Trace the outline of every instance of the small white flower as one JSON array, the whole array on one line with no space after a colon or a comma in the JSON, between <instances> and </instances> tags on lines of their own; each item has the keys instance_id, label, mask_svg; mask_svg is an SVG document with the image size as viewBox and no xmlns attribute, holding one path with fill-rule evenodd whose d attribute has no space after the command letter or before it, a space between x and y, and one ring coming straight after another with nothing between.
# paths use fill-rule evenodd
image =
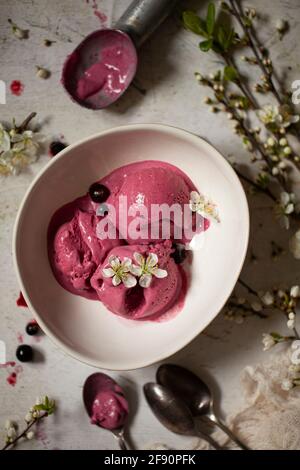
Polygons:
<instances>
[{"instance_id":1,"label":"small white flower","mask_svg":"<svg viewBox=\"0 0 300 470\"><path fill-rule=\"evenodd\" d=\"M219 222L221 221L219 217L217 208L215 204L206 196L195 191L190 192L190 199L189 204L191 211L199 213L202 217Z\"/></svg>"},{"instance_id":2,"label":"small white flower","mask_svg":"<svg viewBox=\"0 0 300 470\"><path fill-rule=\"evenodd\" d=\"M4 428L5 426L5 430L7 430L11 428L15 427L15 425L13 421L11 420L6 420L5 423Z\"/></svg>"},{"instance_id":3,"label":"small white flower","mask_svg":"<svg viewBox=\"0 0 300 470\"><path fill-rule=\"evenodd\" d=\"M299 285L294 285L296 286L292 286L290 290L290 296L294 298L298 298L300 295L300 289Z\"/></svg>"},{"instance_id":4,"label":"small white flower","mask_svg":"<svg viewBox=\"0 0 300 470\"><path fill-rule=\"evenodd\" d=\"M287 322L287 326L289 329L293 329L295 326L295 314L290 313L289 316L289 318ZM290 315L292 316L293 314L293 317L290 317Z\"/></svg>"},{"instance_id":5,"label":"small white flower","mask_svg":"<svg viewBox=\"0 0 300 470\"><path fill-rule=\"evenodd\" d=\"M26 437L28 440L32 440L33 439L35 435L34 431L30 431L26 433Z\"/></svg>"},{"instance_id":6,"label":"small white flower","mask_svg":"<svg viewBox=\"0 0 300 470\"><path fill-rule=\"evenodd\" d=\"M0 122L0 153L2 152L9 151L11 147L11 143L9 134L4 128L2 124Z\"/></svg>"},{"instance_id":7,"label":"small white flower","mask_svg":"<svg viewBox=\"0 0 300 470\"><path fill-rule=\"evenodd\" d=\"M294 193L281 192L280 197L280 201L276 209L277 215L281 216L280 217L280 222L283 227L287 229L289 228L289 215L293 213L295 210L295 197Z\"/></svg>"},{"instance_id":8,"label":"small white flower","mask_svg":"<svg viewBox=\"0 0 300 470\"><path fill-rule=\"evenodd\" d=\"M146 259L141 253L135 252L133 255L134 260L136 261L137 265L131 265L130 268L131 273L139 277L139 285L144 288L148 288L150 285L152 280L152 276L159 278L164 278L168 275L167 271L158 267L158 256L154 253L150 253Z\"/></svg>"},{"instance_id":9,"label":"small white flower","mask_svg":"<svg viewBox=\"0 0 300 470\"><path fill-rule=\"evenodd\" d=\"M275 25L278 32L284 32L286 30L287 26L287 21L283 19L279 19L276 21L276 25Z\"/></svg>"},{"instance_id":10,"label":"small white flower","mask_svg":"<svg viewBox=\"0 0 300 470\"><path fill-rule=\"evenodd\" d=\"M29 156L35 156L43 139L43 136L30 130L26 130L21 134L15 134L11 139L13 146L14 151L19 152L21 151Z\"/></svg>"},{"instance_id":11,"label":"small white flower","mask_svg":"<svg viewBox=\"0 0 300 470\"><path fill-rule=\"evenodd\" d=\"M25 415L25 421L28 423L30 423L32 420L33 419L32 414L33 413L29 412Z\"/></svg>"},{"instance_id":12,"label":"small white flower","mask_svg":"<svg viewBox=\"0 0 300 470\"><path fill-rule=\"evenodd\" d=\"M283 147L285 147L288 143L286 138L281 138L279 141L279 145Z\"/></svg>"},{"instance_id":13,"label":"small white flower","mask_svg":"<svg viewBox=\"0 0 300 470\"><path fill-rule=\"evenodd\" d=\"M269 147L273 147L275 144L275 140L271 137L270 136L267 140L267 144Z\"/></svg>"},{"instance_id":14,"label":"small white flower","mask_svg":"<svg viewBox=\"0 0 300 470\"><path fill-rule=\"evenodd\" d=\"M261 298L262 302L267 306L271 306L274 302L274 295L270 292L268 291L264 293L264 294Z\"/></svg>"},{"instance_id":15,"label":"small white flower","mask_svg":"<svg viewBox=\"0 0 300 470\"><path fill-rule=\"evenodd\" d=\"M293 255L295 259L300 259L300 230L298 230L290 240L289 244L290 250Z\"/></svg>"},{"instance_id":16,"label":"small white flower","mask_svg":"<svg viewBox=\"0 0 300 470\"><path fill-rule=\"evenodd\" d=\"M281 386L282 390L287 391L291 390L293 387L293 382L289 379L284 379L281 384Z\"/></svg>"},{"instance_id":17,"label":"small white flower","mask_svg":"<svg viewBox=\"0 0 300 470\"><path fill-rule=\"evenodd\" d=\"M251 304L252 309L256 312L260 312L263 308L261 303L257 301L253 301Z\"/></svg>"},{"instance_id":18,"label":"small white flower","mask_svg":"<svg viewBox=\"0 0 300 470\"><path fill-rule=\"evenodd\" d=\"M269 334L263 334L263 337L262 342L264 346L263 351L266 351L273 347L276 343L275 339Z\"/></svg>"},{"instance_id":19,"label":"small white flower","mask_svg":"<svg viewBox=\"0 0 300 470\"><path fill-rule=\"evenodd\" d=\"M112 278L112 282L113 286L118 286L123 282L126 288L130 288L135 286L137 282L134 276L130 275L130 270L132 262L130 258L125 258L122 262L117 256L111 255L108 260L109 266L101 270L105 278Z\"/></svg>"},{"instance_id":20,"label":"small white flower","mask_svg":"<svg viewBox=\"0 0 300 470\"><path fill-rule=\"evenodd\" d=\"M13 440L17 435L16 429L15 427L11 427L7 429L7 437Z\"/></svg>"},{"instance_id":21,"label":"small white flower","mask_svg":"<svg viewBox=\"0 0 300 470\"><path fill-rule=\"evenodd\" d=\"M258 113L259 118L262 122L268 126L279 126L283 128L289 127L292 124L298 122L300 118L299 115L292 115L288 106L284 105L279 107L280 106L274 106L269 104L265 106Z\"/></svg>"},{"instance_id":22,"label":"small white flower","mask_svg":"<svg viewBox=\"0 0 300 470\"><path fill-rule=\"evenodd\" d=\"M294 312L290 312L288 315L288 318L291 320L295 319L295 313Z\"/></svg>"}]
</instances>

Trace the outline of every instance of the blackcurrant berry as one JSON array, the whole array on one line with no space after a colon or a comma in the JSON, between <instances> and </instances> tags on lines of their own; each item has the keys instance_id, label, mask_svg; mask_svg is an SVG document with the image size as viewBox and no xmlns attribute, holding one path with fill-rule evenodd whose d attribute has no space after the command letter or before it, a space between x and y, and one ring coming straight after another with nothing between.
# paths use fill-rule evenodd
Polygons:
<instances>
[{"instance_id":1,"label":"blackcurrant berry","mask_svg":"<svg viewBox=\"0 0 300 470\"><path fill-rule=\"evenodd\" d=\"M17 359L21 362L28 362L32 360L33 356L33 350L31 346L23 344L23 345L18 346L17 350L16 351L16 355Z\"/></svg>"},{"instance_id":2,"label":"blackcurrant berry","mask_svg":"<svg viewBox=\"0 0 300 470\"><path fill-rule=\"evenodd\" d=\"M90 186L89 190L89 194L93 202L101 203L106 201L109 197L110 193L109 189L105 186L99 183L94 183Z\"/></svg>"},{"instance_id":3,"label":"blackcurrant berry","mask_svg":"<svg viewBox=\"0 0 300 470\"><path fill-rule=\"evenodd\" d=\"M186 257L186 250L183 248L179 246L177 246L176 245L175 250L171 255L174 260L175 263L178 264L182 264Z\"/></svg>"},{"instance_id":4,"label":"blackcurrant berry","mask_svg":"<svg viewBox=\"0 0 300 470\"><path fill-rule=\"evenodd\" d=\"M66 144L62 143L64 142L56 141L54 141L50 143L49 150L50 155L53 156L57 155L60 152L66 148Z\"/></svg>"},{"instance_id":5,"label":"blackcurrant berry","mask_svg":"<svg viewBox=\"0 0 300 470\"><path fill-rule=\"evenodd\" d=\"M39 331L39 327L38 323L35 322L31 322L26 325L26 332L27 334L33 336L31 335L36 335Z\"/></svg>"}]
</instances>

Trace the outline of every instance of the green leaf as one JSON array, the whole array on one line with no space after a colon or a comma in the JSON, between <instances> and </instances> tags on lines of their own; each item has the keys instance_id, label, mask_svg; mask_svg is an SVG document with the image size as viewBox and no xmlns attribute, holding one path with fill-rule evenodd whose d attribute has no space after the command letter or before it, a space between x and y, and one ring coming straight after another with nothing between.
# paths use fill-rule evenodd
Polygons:
<instances>
[{"instance_id":1,"label":"green leaf","mask_svg":"<svg viewBox=\"0 0 300 470\"><path fill-rule=\"evenodd\" d=\"M183 21L185 28L194 33L201 36L208 38L209 36L206 30L206 26L204 21L197 15L192 11L184 11L183 14Z\"/></svg>"},{"instance_id":2,"label":"green leaf","mask_svg":"<svg viewBox=\"0 0 300 470\"><path fill-rule=\"evenodd\" d=\"M234 29L232 28L231 28L224 43L224 47L225 51L228 51L232 45L234 41L235 33Z\"/></svg>"},{"instance_id":3,"label":"green leaf","mask_svg":"<svg viewBox=\"0 0 300 470\"><path fill-rule=\"evenodd\" d=\"M47 411L47 407L43 404L39 404L34 406L34 410L39 411L44 410L42 411Z\"/></svg>"},{"instance_id":4,"label":"green leaf","mask_svg":"<svg viewBox=\"0 0 300 470\"><path fill-rule=\"evenodd\" d=\"M232 82L236 81L238 77L238 73L234 67L230 66L225 66L224 69L224 79L228 81L232 81Z\"/></svg>"},{"instance_id":5,"label":"green leaf","mask_svg":"<svg viewBox=\"0 0 300 470\"><path fill-rule=\"evenodd\" d=\"M209 35L212 35L215 25L215 8L214 3L209 3L207 12L206 23L206 28Z\"/></svg>"},{"instance_id":6,"label":"green leaf","mask_svg":"<svg viewBox=\"0 0 300 470\"><path fill-rule=\"evenodd\" d=\"M199 44L200 49L204 52L205 52L209 51L212 47L213 43L213 40L211 39L207 39L209 40L203 41Z\"/></svg>"},{"instance_id":7,"label":"green leaf","mask_svg":"<svg viewBox=\"0 0 300 470\"><path fill-rule=\"evenodd\" d=\"M226 32L223 26L221 25L218 29L217 34L217 38L219 43L225 51L225 46L227 38Z\"/></svg>"}]
</instances>

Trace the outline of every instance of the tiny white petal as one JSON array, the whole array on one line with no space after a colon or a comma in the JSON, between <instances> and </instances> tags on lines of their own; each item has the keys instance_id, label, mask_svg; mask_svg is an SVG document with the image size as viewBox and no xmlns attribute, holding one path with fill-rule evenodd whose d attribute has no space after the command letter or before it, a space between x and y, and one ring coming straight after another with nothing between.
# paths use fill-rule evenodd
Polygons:
<instances>
[{"instance_id":1,"label":"tiny white petal","mask_svg":"<svg viewBox=\"0 0 300 470\"><path fill-rule=\"evenodd\" d=\"M293 388L293 384L291 380L287 379L286 379L282 381L281 386L282 390L287 391L291 390Z\"/></svg>"},{"instance_id":2,"label":"tiny white petal","mask_svg":"<svg viewBox=\"0 0 300 470\"><path fill-rule=\"evenodd\" d=\"M5 430L7 430L14 427L15 426L14 422L10 420L6 420L5 423Z\"/></svg>"},{"instance_id":3,"label":"tiny white petal","mask_svg":"<svg viewBox=\"0 0 300 470\"><path fill-rule=\"evenodd\" d=\"M290 292L291 297L296 298L300 296L300 289L299 285L294 285L296 286L292 286Z\"/></svg>"},{"instance_id":4,"label":"tiny white petal","mask_svg":"<svg viewBox=\"0 0 300 470\"><path fill-rule=\"evenodd\" d=\"M152 278L151 274L144 274L140 277L139 281L139 285L144 288L148 288L150 286L152 279Z\"/></svg>"},{"instance_id":5,"label":"tiny white petal","mask_svg":"<svg viewBox=\"0 0 300 470\"><path fill-rule=\"evenodd\" d=\"M121 278L117 275L114 275L113 280L112 278L112 283L114 286L118 286L121 282Z\"/></svg>"},{"instance_id":6,"label":"tiny white petal","mask_svg":"<svg viewBox=\"0 0 300 470\"><path fill-rule=\"evenodd\" d=\"M284 206L288 204L290 200L290 197L288 193L286 192L282 192L280 195L280 200L282 205L284 205Z\"/></svg>"},{"instance_id":7,"label":"tiny white petal","mask_svg":"<svg viewBox=\"0 0 300 470\"><path fill-rule=\"evenodd\" d=\"M130 267L130 272L134 275L140 277L142 274L142 268L140 266L132 265Z\"/></svg>"},{"instance_id":8,"label":"tiny white petal","mask_svg":"<svg viewBox=\"0 0 300 470\"><path fill-rule=\"evenodd\" d=\"M102 272L104 276L105 277L110 278L114 276L115 275L115 271L111 268L105 268L101 270L103 271Z\"/></svg>"},{"instance_id":9,"label":"tiny white petal","mask_svg":"<svg viewBox=\"0 0 300 470\"><path fill-rule=\"evenodd\" d=\"M168 276L168 272L166 270L157 268L153 270L152 273L156 278L164 278Z\"/></svg>"},{"instance_id":10,"label":"tiny white petal","mask_svg":"<svg viewBox=\"0 0 300 470\"><path fill-rule=\"evenodd\" d=\"M122 266L124 272L128 272L130 269L132 262L132 260L131 259L126 257L126 258L123 259Z\"/></svg>"},{"instance_id":11,"label":"tiny white petal","mask_svg":"<svg viewBox=\"0 0 300 470\"><path fill-rule=\"evenodd\" d=\"M26 433L26 437L28 440L32 440L34 438L35 434L33 431L30 431Z\"/></svg>"},{"instance_id":12,"label":"tiny white petal","mask_svg":"<svg viewBox=\"0 0 300 470\"><path fill-rule=\"evenodd\" d=\"M121 264L120 260L117 256L113 255L110 256L108 261L110 265L113 269L117 269L120 265Z\"/></svg>"},{"instance_id":13,"label":"tiny white petal","mask_svg":"<svg viewBox=\"0 0 300 470\"><path fill-rule=\"evenodd\" d=\"M135 277L130 274L126 274L122 277L122 281L125 286L125 287L130 288L134 287L137 283L137 281Z\"/></svg>"},{"instance_id":14,"label":"tiny white petal","mask_svg":"<svg viewBox=\"0 0 300 470\"><path fill-rule=\"evenodd\" d=\"M147 258L146 263L147 267L151 267L149 268L156 266L158 263L158 256L154 253L149 253L149 254Z\"/></svg>"},{"instance_id":15,"label":"tiny white petal","mask_svg":"<svg viewBox=\"0 0 300 470\"><path fill-rule=\"evenodd\" d=\"M133 257L138 264L139 265L141 266L144 262L144 258L143 255L137 252L136 251L133 255Z\"/></svg>"}]
</instances>

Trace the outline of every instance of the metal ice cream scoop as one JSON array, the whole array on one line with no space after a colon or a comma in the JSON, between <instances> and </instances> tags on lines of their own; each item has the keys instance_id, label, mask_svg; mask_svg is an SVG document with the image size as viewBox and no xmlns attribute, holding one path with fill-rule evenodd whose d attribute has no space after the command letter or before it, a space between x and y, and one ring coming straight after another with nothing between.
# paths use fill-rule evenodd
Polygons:
<instances>
[{"instance_id":1,"label":"metal ice cream scoop","mask_svg":"<svg viewBox=\"0 0 300 470\"><path fill-rule=\"evenodd\" d=\"M74 101L85 107L93 109L102 109L116 101L127 90L135 75L138 61L137 50L171 12L178 0L133 0L133 1L112 29L97 30L86 37L67 58L63 67L62 78L62 83L65 89Z\"/></svg>"}]
</instances>

